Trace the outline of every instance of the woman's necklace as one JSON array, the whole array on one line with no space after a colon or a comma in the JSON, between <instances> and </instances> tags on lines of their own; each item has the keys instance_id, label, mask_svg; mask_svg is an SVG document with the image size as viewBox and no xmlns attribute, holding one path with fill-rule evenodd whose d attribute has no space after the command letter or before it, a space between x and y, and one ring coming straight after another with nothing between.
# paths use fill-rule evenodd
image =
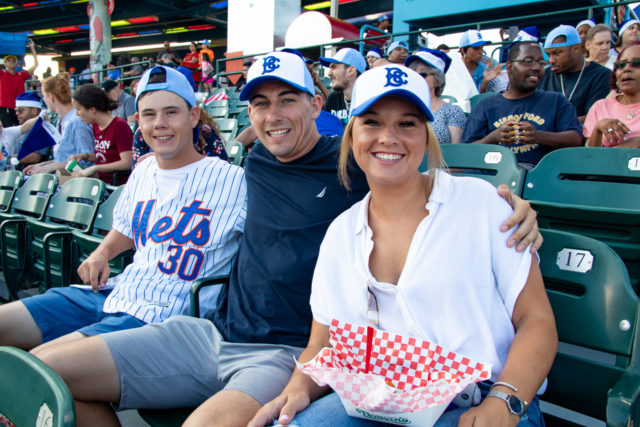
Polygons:
<instances>
[{"instance_id":1,"label":"woman's necklace","mask_svg":"<svg viewBox=\"0 0 640 427\"><path fill-rule=\"evenodd\" d=\"M583 60L583 65L577 80L570 94L567 99L570 101L575 91L578 86L584 70L586 65L586 60ZM560 74L561 88L563 96L567 97L566 96L563 81L563 76L564 75Z\"/></svg>"},{"instance_id":2,"label":"woman's necklace","mask_svg":"<svg viewBox=\"0 0 640 427\"><path fill-rule=\"evenodd\" d=\"M622 93L621 100L621 104L626 105L632 105L632 103L627 100L625 95L623 94ZM633 119L638 113L639 112L631 112L626 115L626 118L629 120Z\"/></svg>"}]
</instances>

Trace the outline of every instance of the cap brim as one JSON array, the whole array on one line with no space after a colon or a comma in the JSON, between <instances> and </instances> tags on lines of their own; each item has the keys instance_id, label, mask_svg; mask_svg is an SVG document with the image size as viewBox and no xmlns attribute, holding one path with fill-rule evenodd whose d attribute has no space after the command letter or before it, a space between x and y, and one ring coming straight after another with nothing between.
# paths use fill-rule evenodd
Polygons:
<instances>
[{"instance_id":1,"label":"cap brim","mask_svg":"<svg viewBox=\"0 0 640 427\"><path fill-rule=\"evenodd\" d=\"M260 76L253 79L246 84L244 86L239 95L239 100L244 101L249 101L250 99L251 93L255 87L259 85L268 81L278 80L283 82L303 92L308 93L314 96L315 94L311 94L307 88L302 86L280 77L271 75L266 75L264 76Z\"/></svg>"},{"instance_id":2,"label":"cap brim","mask_svg":"<svg viewBox=\"0 0 640 427\"><path fill-rule=\"evenodd\" d=\"M320 57L319 60L322 65L326 67L329 67L331 63L345 64L346 65L345 63L332 58Z\"/></svg>"},{"instance_id":3,"label":"cap brim","mask_svg":"<svg viewBox=\"0 0 640 427\"><path fill-rule=\"evenodd\" d=\"M474 47L481 46L486 44L490 44L490 42L488 41L482 40L474 43L468 44L464 46L460 46L463 47Z\"/></svg>"},{"instance_id":4,"label":"cap brim","mask_svg":"<svg viewBox=\"0 0 640 427\"><path fill-rule=\"evenodd\" d=\"M425 115L428 121L432 122L434 119L431 112L422 99L412 92L405 89L395 89L381 94L364 102L350 112L350 116L357 116L365 112L380 99L387 96L394 96L407 99L416 105Z\"/></svg>"}]
</instances>

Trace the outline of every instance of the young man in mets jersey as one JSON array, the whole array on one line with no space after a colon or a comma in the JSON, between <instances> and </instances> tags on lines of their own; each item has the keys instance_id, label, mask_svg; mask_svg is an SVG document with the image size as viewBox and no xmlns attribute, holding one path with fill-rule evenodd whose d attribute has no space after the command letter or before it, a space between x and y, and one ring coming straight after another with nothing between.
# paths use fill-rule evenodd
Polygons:
<instances>
[{"instance_id":1,"label":"young man in mets jersey","mask_svg":"<svg viewBox=\"0 0 640 427\"><path fill-rule=\"evenodd\" d=\"M189 292L194 279L215 275L228 275L239 244L244 226L246 189L243 170L218 159L200 155L193 147L192 139L197 129L200 111L196 104L194 93L185 77L174 69L158 66L146 73L139 84L136 114L145 139L156 154L136 167L124 189L114 210L113 227L100 245L78 269L79 276L88 285L52 289L41 295L0 306L0 345L10 345L30 350L35 354L57 345L70 345L86 337L160 322L171 316L189 313ZM109 279L109 260L132 247L136 249L133 261L120 275ZM210 308L214 307L216 296L212 294L204 299Z\"/></svg>"}]
</instances>

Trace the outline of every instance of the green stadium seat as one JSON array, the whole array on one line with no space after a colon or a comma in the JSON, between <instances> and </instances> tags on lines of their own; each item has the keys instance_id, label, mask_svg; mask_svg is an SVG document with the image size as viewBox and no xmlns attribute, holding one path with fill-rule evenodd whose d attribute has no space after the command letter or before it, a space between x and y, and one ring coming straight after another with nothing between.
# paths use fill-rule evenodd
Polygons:
<instances>
[{"instance_id":1,"label":"green stadium seat","mask_svg":"<svg viewBox=\"0 0 640 427\"><path fill-rule=\"evenodd\" d=\"M6 301L17 299L17 294L24 280L24 272L22 268L22 262L27 258L26 217L39 219L43 217L47 208L50 198L57 188L58 178L51 174L39 174L30 177L15 194L9 212L0 213L0 240L2 264L6 287L0 285L0 299Z\"/></svg>"},{"instance_id":2,"label":"green stadium seat","mask_svg":"<svg viewBox=\"0 0 640 427\"><path fill-rule=\"evenodd\" d=\"M495 95L497 94L493 92L489 92L487 93L483 93L476 95L472 96L469 100L470 104L470 110L473 111L473 110L478 103L479 102L484 99L488 97L490 97Z\"/></svg>"},{"instance_id":3,"label":"green stadium seat","mask_svg":"<svg viewBox=\"0 0 640 427\"><path fill-rule=\"evenodd\" d=\"M73 398L68 388L58 374L34 356L22 350L11 347L0 347L0 364L2 371L0 382L0 420L4 417L15 426L36 426L69 427L75 426L75 416Z\"/></svg>"},{"instance_id":4,"label":"green stadium seat","mask_svg":"<svg viewBox=\"0 0 640 427\"><path fill-rule=\"evenodd\" d=\"M560 343L558 353L548 378L548 387L541 400L606 422L608 426L620 426L637 425L640 420L639 404L640 396L640 302L632 289L627 271L621 259L613 250L597 240L576 234L550 230L542 230L544 242L540 251L540 266L549 298L554 312Z\"/></svg>"},{"instance_id":5,"label":"green stadium seat","mask_svg":"<svg viewBox=\"0 0 640 427\"><path fill-rule=\"evenodd\" d=\"M456 97L449 95L441 95L440 98L441 99L446 102L449 103L453 104L458 102Z\"/></svg>"},{"instance_id":6,"label":"green stadium seat","mask_svg":"<svg viewBox=\"0 0 640 427\"><path fill-rule=\"evenodd\" d=\"M0 174L0 212L5 213L9 211L14 196L17 190L19 189L23 182L23 174L19 171L5 171Z\"/></svg>"},{"instance_id":7,"label":"green stadium seat","mask_svg":"<svg viewBox=\"0 0 640 427\"><path fill-rule=\"evenodd\" d=\"M246 156L245 148L243 144L237 141L231 141L228 145L229 148L228 153L229 158L232 164L239 166L243 166L244 160Z\"/></svg>"},{"instance_id":8,"label":"green stadium seat","mask_svg":"<svg viewBox=\"0 0 640 427\"><path fill-rule=\"evenodd\" d=\"M229 105L229 115L230 117L234 117L241 113L243 111L247 109L249 105L249 101L241 101L238 99L234 99L236 100L230 100Z\"/></svg>"},{"instance_id":9,"label":"green stadium seat","mask_svg":"<svg viewBox=\"0 0 640 427\"><path fill-rule=\"evenodd\" d=\"M556 150L546 155L535 168L527 173L522 196L529 201L537 212L539 225L543 228L561 230L585 235L601 241L616 251L625 262L636 293L640 288L640 184L640 150L623 148L599 148L577 147Z\"/></svg>"},{"instance_id":10,"label":"green stadium seat","mask_svg":"<svg viewBox=\"0 0 640 427\"><path fill-rule=\"evenodd\" d=\"M236 119L238 123L238 127L241 131L246 126L251 124L249 115L248 108L246 108L237 115L236 115L235 119Z\"/></svg>"},{"instance_id":11,"label":"green stadium seat","mask_svg":"<svg viewBox=\"0 0 640 427\"><path fill-rule=\"evenodd\" d=\"M506 184L513 193L520 195L524 180L524 171L518 168L515 155L507 148L499 145L479 144L442 144L440 147L446 164L451 174L459 176L472 176L486 180L495 186ZM423 172L427 170L428 160L428 154L418 169Z\"/></svg>"},{"instance_id":12,"label":"green stadium seat","mask_svg":"<svg viewBox=\"0 0 640 427\"><path fill-rule=\"evenodd\" d=\"M234 140L237 134L238 130L238 120L231 118L217 118L216 121L218 124L220 131L220 136L222 137L225 147L228 147L230 142Z\"/></svg>"},{"instance_id":13,"label":"green stadium seat","mask_svg":"<svg viewBox=\"0 0 640 427\"><path fill-rule=\"evenodd\" d=\"M71 228L86 231L90 229L99 203L102 199L104 183L98 179L88 178L72 178L51 198L44 219L30 218L6 221L0 228L1 237L6 250L3 256L3 263L10 262L16 269L39 283L41 293L52 287L66 286L72 281L68 274L71 264ZM21 252L7 243L5 225L26 221L27 226L23 237L27 243L26 257L12 258L10 254L17 254ZM22 283L13 280L5 274L5 279L9 287L15 289L21 287Z\"/></svg>"},{"instance_id":14,"label":"green stadium seat","mask_svg":"<svg viewBox=\"0 0 640 427\"><path fill-rule=\"evenodd\" d=\"M72 230L73 240L72 248L73 246L72 266L68 274L72 282L77 281L75 273L80 264L95 250L102 241L105 235L111 230L113 222L113 211L124 186L116 188L110 195L108 199L99 206L90 234L80 230ZM115 257L109 261L110 271L110 277L120 274L128 264L132 262L134 251L130 250L123 253Z\"/></svg>"},{"instance_id":15,"label":"green stadium seat","mask_svg":"<svg viewBox=\"0 0 640 427\"><path fill-rule=\"evenodd\" d=\"M211 102L205 106L205 109L210 116L215 119L228 117L229 113L229 104L227 99L223 99L221 100L216 100Z\"/></svg>"}]
</instances>

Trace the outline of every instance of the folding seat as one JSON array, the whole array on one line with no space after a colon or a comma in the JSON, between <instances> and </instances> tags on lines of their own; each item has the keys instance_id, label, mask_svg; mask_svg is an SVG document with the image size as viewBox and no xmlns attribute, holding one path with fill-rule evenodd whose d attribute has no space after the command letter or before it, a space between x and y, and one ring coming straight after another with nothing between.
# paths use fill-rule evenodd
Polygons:
<instances>
[{"instance_id":1,"label":"folding seat","mask_svg":"<svg viewBox=\"0 0 640 427\"><path fill-rule=\"evenodd\" d=\"M227 118L229 114L229 104L227 99L216 100L212 101L205 106L205 109L209 115L215 119L220 118Z\"/></svg>"},{"instance_id":2,"label":"folding seat","mask_svg":"<svg viewBox=\"0 0 640 427\"><path fill-rule=\"evenodd\" d=\"M246 155L244 145L237 141L231 141L228 145L229 149L228 150L228 155L230 160L232 164L239 166L243 166Z\"/></svg>"},{"instance_id":3,"label":"folding seat","mask_svg":"<svg viewBox=\"0 0 640 427\"><path fill-rule=\"evenodd\" d=\"M67 386L60 376L45 364L34 356L22 350L11 347L0 347L0 365L2 369L2 376L0 382L0 425L30 426L75 427L75 416L73 398Z\"/></svg>"},{"instance_id":4,"label":"folding seat","mask_svg":"<svg viewBox=\"0 0 640 427\"><path fill-rule=\"evenodd\" d=\"M230 118L219 118L215 120L218 124L220 129L220 135L224 142L225 147L228 147L230 142L234 140L237 135L238 129L238 123L236 119Z\"/></svg>"},{"instance_id":5,"label":"folding seat","mask_svg":"<svg viewBox=\"0 0 640 427\"><path fill-rule=\"evenodd\" d=\"M527 172L523 193L523 197L529 201L538 213L538 220L540 227L578 233L602 241L616 251L624 261L628 269L634 289L639 290L640 280L640 150L628 148L610 148L576 147L556 150L546 155L533 170Z\"/></svg>"},{"instance_id":6,"label":"folding seat","mask_svg":"<svg viewBox=\"0 0 640 427\"><path fill-rule=\"evenodd\" d=\"M544 402L541 406L547 417L562 417L567 411L558 411L558 406L604 422L609 426L639 425L640 415L640 303L631 286L629 276L622 260L611 248L596 240L577 234L542 229L544 242L539 252L541 269L546 289L555 317L560 344L553 366L549 375L547 391L541 398ZM575 420L576 414L568 413L569 418Z\"/></svg>"},{"instance_id":7,"label":"folding seat","mask_svg":"<svg viewBox=\"0 0 640 427\"><path fill-rule=\"evenodd\" d=\"M0 245L2 249L0 256L2 260L3 271L6 286L0 286L0 300L8 301L17 298L17 293L24 281L24 272L21 266L27 256L26 217L38 219L43 217L47 208L50 198L57 188L58 178L51 174L39 174L30 177L15 193L9 212L0 212Z\"/></svg>"},{"instance_id":8,"label":"folding seat","mask_svg":"<svg viewBox=\"0 0 640 427\"><path fill-rule=\"evenodd\" d=\"M10 208L15 194L22 184L23 180L23 176L22 172L13 170L15 171L5 171L0 174L0 212L7 213Z\"/></svg>"},{"instance_id":9,"label":"folding seat","mask_svg":"<svg viewBox=\"0 0 640 427\"><path fill-rule=\"evenodd\" d=\"M67 274L70 269L72 256L71 251L71 229L89 230L93 222L99 203L102 199L104 186L102 181L92 178L71 178L50 200L44 218L40 219L30 218L6 221L0 228L1 237L6 250L2 258L6 266L8 261L17 269L34 281L38 283L40 293L52 287L67 286L72 278ZM17 251L10 251L11 247L7 244L5 226L25 222L27 226L23 235L29 247L24 258L11 259L9 255ZM5 279L9 287L13 289L19 288L23 283L16 282L14 277L8 276L5 270Z\"/></svg>"}]
</instances>

